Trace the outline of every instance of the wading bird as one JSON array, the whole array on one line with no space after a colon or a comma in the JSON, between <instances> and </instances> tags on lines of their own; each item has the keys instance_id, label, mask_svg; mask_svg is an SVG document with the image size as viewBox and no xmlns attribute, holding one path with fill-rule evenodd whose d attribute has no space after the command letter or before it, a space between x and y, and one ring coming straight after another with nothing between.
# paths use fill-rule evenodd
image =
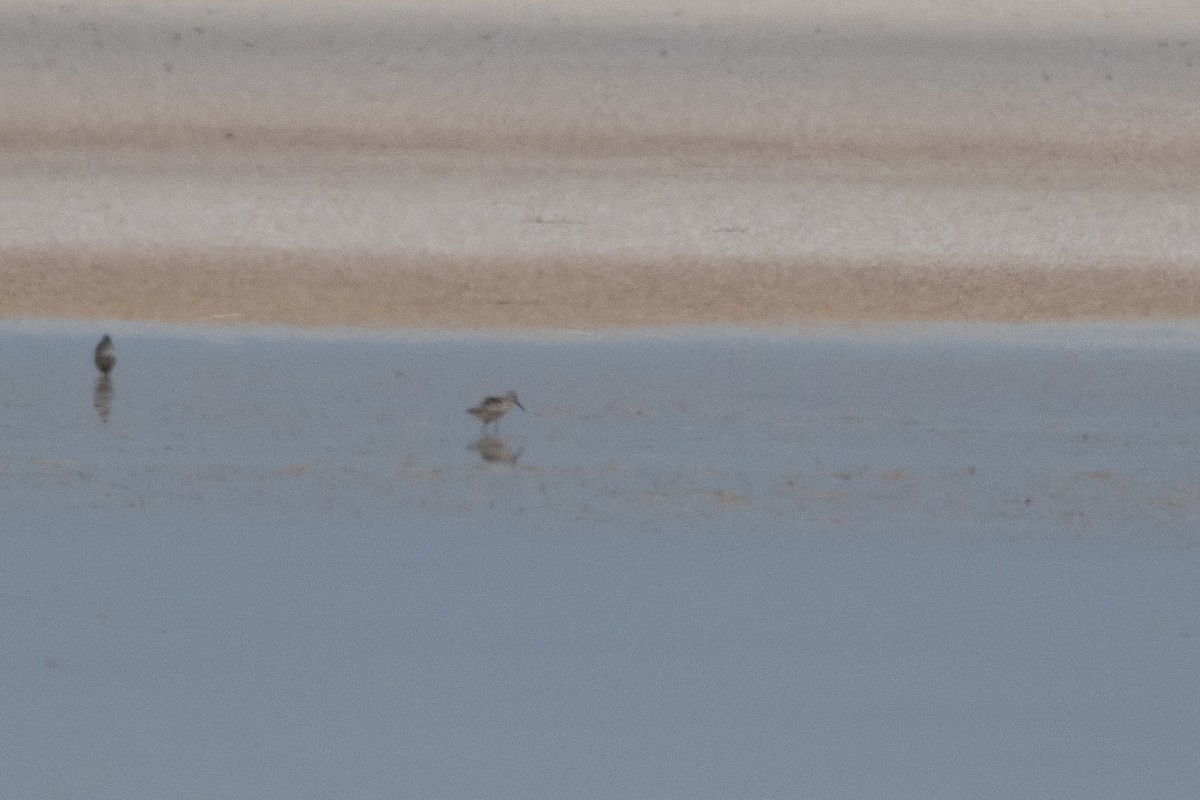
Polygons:
<instances>
[{"instance_id":1,"label":"wading bird","mask_svg":"<svg viewBox=\"0 0 1200 800\"><path fill-rule=\"evenodd\" d=\"M113 342L110 336L106 334L97 345L94 352L94 362L98 370L106 377L111 373L117 361Z\"/></svg>"},{"instance_id":2,"label":"wading bird","mask_svg":"<svg viewBox=\"0 0 1200 800\"><path fill-rule=\"evenodd\" d=\"M468 413L481 420L485 429L490 424L497 428L498 420L508 412L515 405L523 411L525 410L519 401L517 395L514 391L508 391L503 397L494 396L486 397L478 406L468 409Z\"/></svg>"}]
</instances>

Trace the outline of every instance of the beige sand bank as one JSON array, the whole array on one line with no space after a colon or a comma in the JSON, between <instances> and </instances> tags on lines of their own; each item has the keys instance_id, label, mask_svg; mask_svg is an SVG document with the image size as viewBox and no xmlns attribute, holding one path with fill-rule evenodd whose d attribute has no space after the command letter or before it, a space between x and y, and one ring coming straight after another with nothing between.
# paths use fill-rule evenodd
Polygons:
<instances>
[{"instance_id":1,"label":"beige sand bank","mask_svg":"<svg viewBox=\"0 0 1200 800\"><path fill-rule=\"evenodd\" d=\"M414 3L364 2L354 4L8 3L0 7L0 315L284 322L305 325L593 325L879 319L1057 319L1195 316L1200 267L1200 44L1183 33L1198 13L1187 3L1159 3L1151 14L1113 3L917 3L683 3L671 14L632 3L535 3L519 14L482 0L461 0L430 14Z\"/></svg>"},{"instance_id":2,"label":"beige sand bank","mask_svg":"<svg viewBox=\"0 0 1200 800\"><path fill-rule=\"evenodd\" d=\"M630 262L615 260L472 261L456 258L403 259L373 255L347 256L279 250L232 249L218 252L10 250L0 254L0 318L45 317L147 319L183 323L274 323L302 326L423 327L527 327L584 328L670 324L804 324L825 322L973 320L1004 321L1175 318L1200 316L1200 271L1144 266L1098 270L1084 265L1046 270L1011 267L918 266L892 263L857 264L806 262Z\"/></svg>"}]
</instances>

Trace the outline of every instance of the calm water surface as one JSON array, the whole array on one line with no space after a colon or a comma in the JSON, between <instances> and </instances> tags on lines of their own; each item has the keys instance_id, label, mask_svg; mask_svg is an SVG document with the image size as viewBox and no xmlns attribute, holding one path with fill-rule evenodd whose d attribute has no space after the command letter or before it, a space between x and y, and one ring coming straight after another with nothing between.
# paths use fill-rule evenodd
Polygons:
<instances>
[{"instance_id":1,"label":"calm water surface","mask_svg":"<svg viewBox=\"0 0 1200 800\"><path fill-rule=\"evenodd\" d=\"M211 797L796 797L1195 797L1196 789L1200 485L1196 444L1200 332L1186 327L942 328L792 333L729 331L506 337L487 335L314 336L288 332L113 327L120 360L110 386L98 386L90 351L101 332L80 326L5 325L0 428L0 677L8 688L0 734L0 791L12 797L179 797L181 785ZM528 412L512 411L489 441L465 410L482 395L516 388Z\"/></svg>"},{"instance_id":2,"label":"calm water surface","mask_svg":"<svg viewBox=\"0 0 1200 800\"><path fill-rule=\"evenodd\" d=\"M304 524L374 518L401 521L414 510L542 528L593 522L641 531L679 522L711 529L821 533L839 531L1191 534L1200 513L1200 474L1195 399L1200 393L1197 331L1185 328L933 328L852 333L777 334L740 331L548 336L418 335L377 338L149 328L115 331L120 361L110 384L100 383L89 359L95 333L11 325L5 334L5 382L0 391L0 462L6 489L0 500L9 512L53 510L90 519L109 514L241 515ZM517 389L528 412L512 411L489 438L465 411L483 395Z\"/></svg>"}]
</instances>

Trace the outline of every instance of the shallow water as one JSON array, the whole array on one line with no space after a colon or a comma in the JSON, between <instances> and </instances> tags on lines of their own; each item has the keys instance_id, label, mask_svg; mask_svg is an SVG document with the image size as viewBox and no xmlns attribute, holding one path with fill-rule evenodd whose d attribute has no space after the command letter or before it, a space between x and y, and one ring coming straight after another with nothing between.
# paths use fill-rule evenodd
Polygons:
<instances>
[{"instance_id":1,"label":"shallow water","mask_svg":"<svg viewBox=\"0 0 1200 800\"><path fill-rule=\"evenodd\" d=\"M940 335L935 328L835 334L564 335L507 339L488 336L337 338L218 334L142 327L118 337L121 361L109 386L101 386L89 365L89 336L8 332L8 380L2 395L7 510L61 509L236 514L296 521L389 518L417 509L475 520L505 515L535 528L585 520L644 530L679 521L714 529L887 530L899 514L905 532L1192 533L1200 503L1192 400L1200 389L1195 330L1088 342L1088 328L1046 329L1045 334ZM483 395L518 388L529 413L515 410L501 421L496 442L464 411Z\"/></svg>"},{"instance_id":2,"label":"shallow water","mask_svg":"<svg viewBox=\"0 0 1200 800\"><path fill-rule=\"evenodd\" d=\"M1192 327L933 327L778 333L738 331L536 336L414 334L385 337L113 326L119 355L106 421L90 364L91 329L8 324L3 332L6 379L0 390L0 635L6 643L0 671L11 690L0 732L0 787L13 796L182 796L185 784L204 796L657 797L947 797L1051 794L1062 797L1193 796L1196 745L1200 491L1195 442L1200 331ZM527 406L500 421L499 444L484 442L466 406L511 387Z\"/></svg>"}]
</instances>

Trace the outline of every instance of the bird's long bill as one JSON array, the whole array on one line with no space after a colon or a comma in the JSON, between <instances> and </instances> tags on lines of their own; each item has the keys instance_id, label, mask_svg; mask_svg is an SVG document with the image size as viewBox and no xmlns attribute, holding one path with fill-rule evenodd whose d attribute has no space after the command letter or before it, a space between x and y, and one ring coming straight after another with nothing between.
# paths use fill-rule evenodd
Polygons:
<instances>
[{"instance_id":1,"label":"bird's long bill","mask_svg":"<svg viewBox=\"0 0 1200 800\"><path fill-rule=\"evenodd\" d=\"M519 401L515 400L514 401L515 405L521 409L524 413L525 410L523 406Z\"/></svg>"}]
</instances>

